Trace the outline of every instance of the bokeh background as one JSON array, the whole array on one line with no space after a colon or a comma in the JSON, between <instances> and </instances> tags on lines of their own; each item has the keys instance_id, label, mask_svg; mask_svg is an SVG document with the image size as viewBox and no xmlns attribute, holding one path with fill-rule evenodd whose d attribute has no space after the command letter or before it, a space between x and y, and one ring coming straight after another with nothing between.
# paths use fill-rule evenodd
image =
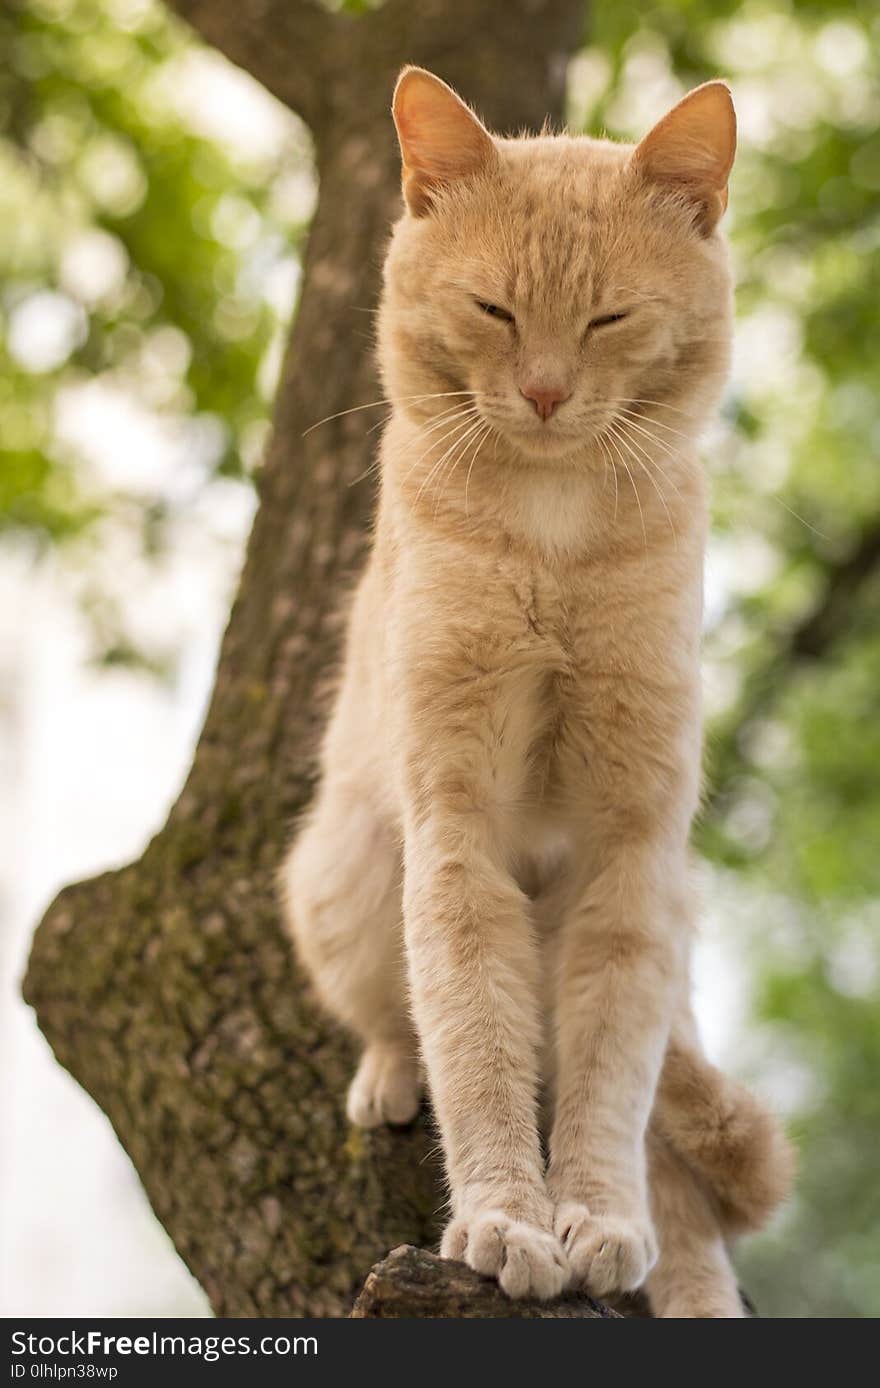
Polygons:
<instances>
[{"instance_id":1,"label":"bokeh background","mask_svg":"<svg viewBox=\"0 0 880 1388\"><path fill-rule=\"evenodd\" d=\"M209 1315L207 1304L160 1229L104 1117L52 1059L17 991L31 929L61 884L137 856L172 804L191 757L254 506L252 479L260 460L315 190L308 134L296 118L172 19L158 0L5 0L0 16L0 861L2 1313L8 1315ZM699 833L706 917L696 976L698 1006L712 1056L754 1083L786 1117L802 1152L798 1193L773 1227L740 1254L742 1276L766 1316L872 1317L880 1314L880 359L880 14L874 1L614 2L585 14L588 44L570 66L570 126L634 138L695 82L720 74L732 83L742 137L728 217L739 281L736 360L722 418L705 445L716 501L707 573L706 690L709 792Z\"/></svg>"}]
</instances>

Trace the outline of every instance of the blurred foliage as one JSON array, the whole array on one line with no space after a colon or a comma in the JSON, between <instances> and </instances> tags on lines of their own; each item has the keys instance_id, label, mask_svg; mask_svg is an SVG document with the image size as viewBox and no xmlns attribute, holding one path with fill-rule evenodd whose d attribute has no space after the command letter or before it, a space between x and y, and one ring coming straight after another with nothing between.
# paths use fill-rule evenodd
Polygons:
<instances>
[{"instance_id":1,"label":"blurred foliage","mask_svg":"<svg viewBox=\"0 0 880 1388\"><path fill-rule=\"evenodd\" d=\"M313 203L309 142L302 126L246 77L201 47L153 0L10 0L0 13L0 462L0 528L39 550L62 542L93 616L97 657L115 662L143 657L108 584L89 572L108 520L148 557L162 554L172 519L215 478L246 478L259 460L298 268L296 251ZM179 465L150 472L150 457L171 448Z\"/></svg>"},{"instance_id":2,"label":"blurred foliage","mask_svg":"<svg viewBox=\"0 0 880 1388\"><path fill-rule=\"evenodd\" d=\"M743 1254L743 1276L767 1316L870 1316L880 1314L880 1087L880 851L880 485L877 377L880 282L880 16L875 1L676 0L650 5L621 0L591 6L592 43L571 65L572 124L631 138L696 81L722 74L733 85L742 135L728 218L738 269L738 349L723 421L705 451L715 481L716 529L709 566L707 691L711 793L698 835L720 896L742 901L735 949L746 959L754 1002L743 1055L789 1113L803 1153L799 1193L777 1227ZM155 0L6 0L0 28L0 528L24 543L72 555L85 571L121 529L149 558L174 542L174 518L224 478L247 479L259 460L312 192L307 139L297 121L185 34ZM110 661L143 659L106 582L90 588L99 655ZM139 474L128 456L144 433L155 442ZM173 461L153 476L149 462L170 453ZM347 0L366 17L373 0Z\"/></svg>"}]
</instances>

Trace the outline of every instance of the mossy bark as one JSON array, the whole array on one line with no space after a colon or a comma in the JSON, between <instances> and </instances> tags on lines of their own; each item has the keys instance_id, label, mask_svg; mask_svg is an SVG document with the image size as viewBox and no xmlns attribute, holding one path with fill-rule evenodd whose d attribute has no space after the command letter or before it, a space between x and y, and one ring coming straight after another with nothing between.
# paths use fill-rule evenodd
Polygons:
<instances>
[{"instance_id":1,"label":"mossy bark","mask_svg":"<svg viewBox=\"0 0 880 1388\"><path fill-rule=\"evenodd\" d=\"M394 1250L371 1270L350 1314L354 1319L400 1318L510 1318L512 1314L523 1319L546 1318L619 1319L622 1313L583 1294L570 1293L550 1304L534 1300L518 1301L514 1307L494 1281L480 1276L461 1263L445 1261L422 1249L404 1246Z\"/></svg>"},{"instance_id":2,"label":"mossy bark","mask_svg":"<svg viewBox=\"0 0 880 1388\"><path fill-rule=\"evenodd\" d=\"M397 1244L434 1244L444 1192L428 1118L404 1132L361 1133L346 1126L342 1100L352 1063L351 1046L315 1007L280 929L273 880L293 819L310 798L320 684L338 651L340 593L362 559L373 498L371 482L358 480L370 465L377 412L351 413L303 436L313 422L380 395L360 309L376 304L383 244L399 203L395 137L387 111L395 72L404 61L422 62L460 86L497 128L514 129L562 116L564 61L580 40L583 0L395 0L360 20L327 14L302 0L176 0L175 8L292 104L300 95L315 136L321 195L307 247L302 298L282 375L271 445L259 482L260 501L239 591L223 643L214 694L190 775L165 827L136 865L63 890L38 927L24 990L56 1055L106 1112L140 1175L155 1211L220 1316L346 1315L370 1267Z\"/></svg>"}]
</instances>

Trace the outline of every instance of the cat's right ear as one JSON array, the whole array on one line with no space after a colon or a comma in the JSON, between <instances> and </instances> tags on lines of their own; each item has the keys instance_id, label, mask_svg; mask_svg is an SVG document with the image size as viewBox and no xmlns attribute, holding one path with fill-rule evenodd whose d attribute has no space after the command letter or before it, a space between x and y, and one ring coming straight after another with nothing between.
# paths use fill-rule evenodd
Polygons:
<instances>
[{"instance_id":1,"label":"cat's right ear","mask_svg":"<svg viewBox=\"0 0 880 1388\"><path fill-rule=\"evenodd\" d=\"M736 148L736 117L729 88L722 81L710 81L691 91L659 121L633 152L633 163L651 180L678 189L693 202L697 215L697 222L704 235L710 233L726 208L728 199L727 186Z\"/></svg>"},{"instance_id":2,"label":"cat's right ear","mask_svg":"<svg viewBox=\"0 0 880 1388\"><path fill-rule=\"evenodd\" d=\"M392 111L401 149L403 194L409 210L416 216L426 215L431 209L433 194L439 189L477 172L497 159L497 150L489 132L449 86L426 70L408 66L400 75L394 93Z\"/></svg>"}]
</instances>

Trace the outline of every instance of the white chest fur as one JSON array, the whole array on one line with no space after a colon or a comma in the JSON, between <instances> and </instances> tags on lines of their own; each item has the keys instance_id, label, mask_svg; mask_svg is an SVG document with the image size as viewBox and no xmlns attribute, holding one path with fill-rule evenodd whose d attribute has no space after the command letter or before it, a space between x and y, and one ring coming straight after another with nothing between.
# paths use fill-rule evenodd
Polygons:
<instances>
[{"instance_id":1,"label":"white chest fur","mask_svg":"<svg viewBox=\"0 0 880 1388\"><path fill-rule=\"evenodd\" d=\"M508 513L506 517L510 530L530 545L549 555L573 554L587 545L595 529L597 520L597 491L594 479L590 476L563 473L553 468L542 469L536 468L518 477L508 493Z\"/></svg>"}]
</instances>

